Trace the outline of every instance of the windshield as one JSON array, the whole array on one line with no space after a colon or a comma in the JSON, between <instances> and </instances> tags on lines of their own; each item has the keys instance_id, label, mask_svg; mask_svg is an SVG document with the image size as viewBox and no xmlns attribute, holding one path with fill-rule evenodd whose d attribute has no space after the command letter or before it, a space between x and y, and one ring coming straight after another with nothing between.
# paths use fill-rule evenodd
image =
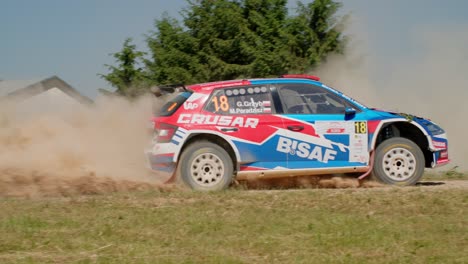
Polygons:
<instances>
[{"instance_id":1,"label":"windshield","mask_svg":"<svg viewBox=\"0 0 468 264\"><path fill-rule=\"evenodd\" d=\"M348 100L358 106L362 108L368 108L367 106L356 100L350 97L338 90L334 88L324 85L322 86L340 95L344 98Z\"/></svg>"}]
</instances>

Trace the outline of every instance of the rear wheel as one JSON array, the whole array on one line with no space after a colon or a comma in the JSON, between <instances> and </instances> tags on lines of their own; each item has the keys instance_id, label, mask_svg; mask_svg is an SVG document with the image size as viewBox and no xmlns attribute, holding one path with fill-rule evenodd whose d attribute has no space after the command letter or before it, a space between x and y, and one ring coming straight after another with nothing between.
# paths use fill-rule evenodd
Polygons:
<instances>
[{"instance_id":1,"label":"rear wheel","mask_svg":"<svg viewBox=\"0 0 468 264\"><path fill-rule=\"evenodd\" d=\"M384 141L377 147L372 174L373 178L383 183L404 186L416 184L423 175L425 163L424 156L420 148L413 142L407 139L399 137L395 137Z\"/></svg>"},{"instance_id":2,"label":"rear wheel","mask_svg":"<svg viewBox=\"0 0 468 264\"><path fill-rule=\"evenodd\" d=\"M195 190L206 191L216 191L226 189L231 184L233 177L233 161L227 152L223 148L216 144L206 141L199 141L191 144L184 150L179 161L176 176L178 181L186 186Z\"/></svg>"}]
</instances>

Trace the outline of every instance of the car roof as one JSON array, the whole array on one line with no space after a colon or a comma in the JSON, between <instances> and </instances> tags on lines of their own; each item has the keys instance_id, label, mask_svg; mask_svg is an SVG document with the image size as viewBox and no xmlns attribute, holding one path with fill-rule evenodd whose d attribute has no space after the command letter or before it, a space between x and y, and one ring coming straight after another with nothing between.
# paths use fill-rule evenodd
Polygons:
<instances>
[{"instance_id":1,"label":"car roof","mask_svg":"<svg viewBox=\"0 0 468 264\"><path fill-rule=\"evenodd\" d=\"M186 88L195 92L204 92L202 93L210 92L214 89L225 88L240 86L245 86L255 84L259 84L271 82L308 82L317 84L321 85L322 83L317 80L313 80L308 78L285 78L279 77L281 78L268 78L246 79L230 80L224 81L210 82L190 85Z\"/></svg>"},{"instance_id":2,"label":"car roof","mask_svg":"<svg viewBox=\"0 0 468 264\"><path fill-rule=\"evenodd\" d=\"M196 84L191 85L187 86L188 89L196 92L200 92L205 91L205 92L210 91L216 88L225 88L229 87L242 86L249 85L251 84L250 80L245 79L243 80L231 80L223 81L211 82Z\"/></svg>"}]
</instances>

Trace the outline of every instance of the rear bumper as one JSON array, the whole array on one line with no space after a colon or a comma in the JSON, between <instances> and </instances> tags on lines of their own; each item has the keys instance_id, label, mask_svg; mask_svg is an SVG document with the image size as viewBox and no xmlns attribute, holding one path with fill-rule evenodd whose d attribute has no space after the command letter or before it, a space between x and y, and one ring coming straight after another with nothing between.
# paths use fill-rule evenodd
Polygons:
<instances>
[{"instance_id":1,"label":"rear bumper","mask_svg":"<svg viewBox=\"0 0 468 264\"><path fill-rule=\"evenodd\" d=\"M174 161L173 163L173 158L174 154L154 154L151 152L146 152L147 162L149 168L154 171L161 172L170 173L172 174L175 170L176 165Z\"/></svg>"}]
</instances>

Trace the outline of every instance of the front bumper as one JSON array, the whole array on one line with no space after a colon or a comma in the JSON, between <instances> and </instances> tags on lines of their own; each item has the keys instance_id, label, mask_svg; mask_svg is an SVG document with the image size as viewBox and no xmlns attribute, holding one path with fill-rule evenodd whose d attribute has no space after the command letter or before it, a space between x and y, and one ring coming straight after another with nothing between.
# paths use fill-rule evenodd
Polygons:
<instances>
[{"instance_id":1,"label":"front bumper","mask_svg":"<svg viewBox=\"0 0 468 264\"><path fill-rule=\"evenodd\" d=\"M445 150L441 150L434 152L433 153L433 157L432 168L434 168L442 166L447 164L451 162L450 161L448 154L448 149L443 149Z\"/></svg>"},{"instance_id":2,"label":"front bumper","mask_svg":"<svg viewBox=\"0 0 468 264\"><path fill-rule=\"evenodd\" d=\"M444 134L446 133L442 134L431 137L430 146L430 148L433 153L433 158L431 163L431 167L436 168L434 167L439 167L447 164L450 162L448 150L448 142L446 134Z\"/></svg>"}]
</instances>

